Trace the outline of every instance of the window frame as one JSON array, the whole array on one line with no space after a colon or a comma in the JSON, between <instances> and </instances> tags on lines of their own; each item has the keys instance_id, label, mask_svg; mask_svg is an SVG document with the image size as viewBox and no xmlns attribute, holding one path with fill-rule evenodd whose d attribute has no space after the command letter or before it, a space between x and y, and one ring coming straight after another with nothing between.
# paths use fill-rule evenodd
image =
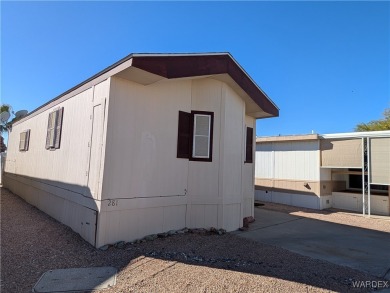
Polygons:
<instances>
[{"instance_id":1,"label":"window frame","mask_svg":"<svg viewBox=\"0 0 390 293\"><path fill-rule=\"evenodd\" d=\"M46 145L46 149L49 149L54 148L55 138L56 120L57 112L55 111L53 111L49 113L47 130Z\"/></svg>"},{"instance_id":2,"label":"window frame","mask_svg":"<svg viewBox=\"0 0 390 293\"><path fill-rule=\"evenodd\" d=\"M193 111L189 112L179 111L178 133L177 152L177 158L181 158L188 159L191 161L199 161L210 162L212 161L213 145L213 139L214 117L214 112L206 111ZM209 118L208 146L208 156L204 157L194 156L194 146L195 128L194 123L195 125L195 120L197 116L208 116ZM179 148L183 143L182 139L187 136L180 131L184 128L180 123L181 122L180 115L190 115L189 124L187 127L189 131L188 135L189 141L189 149L185 153L181 148L179 151Z\"/></svg>"},{"instance_id":3,"label":"window frame","mask_svg":"<svg viewBox=\"0 0 390 293\"><path fill-rule=\"evenodd\" d=\"M212 154L213 148L212 150L213 140L213 118L214 114L213 112L203 111L191 111L191 121L192 125L191 130L191 138L190 145L191 149L190 156L190 160L195 161L212 161ZM195 141L195 136L205 136L203 135L196 135L196 128L195 121L197 116L208 116L209 118L208 144L208 156L195 156L195 147L194 149Z\"/></svg>"},{"instance_id":4,"label":"window frame","mask_svg":"<svg viewBox=\"0 0 390 293\"><path fill-rule=\"evenodd\" d=\"M24 152L28 151L29 147L30 133L30 129L28 129L20 133L19 147L19 151ZM24 133L24 140L22 140L22 136ZM21 143L23 142L23 147L21 147Z\"/></svg>"},{"instance_id":5,"label":"window frame","mask_svg":"<svg viewBox=\"0 0 390 293\"><path fill-rule=\"evenodd\" d=\"M60 107L50 112L48 118L47 133L46 140L46 144L45 148L49 150L55 150L60 148L61 137L62 131L62 126L64 107Z\"/></svg>"}]
</instances>

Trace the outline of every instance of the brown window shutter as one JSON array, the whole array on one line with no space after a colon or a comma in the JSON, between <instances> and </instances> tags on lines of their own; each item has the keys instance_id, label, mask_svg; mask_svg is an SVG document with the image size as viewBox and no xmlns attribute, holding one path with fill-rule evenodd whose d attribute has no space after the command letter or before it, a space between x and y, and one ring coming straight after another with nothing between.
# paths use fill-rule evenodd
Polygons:
<instances>
[{"instance_id":1,"label":"brown window shutter","mask_svg":"<svg viewBox=\"0 0 390 293\"><path fill-rule=\"evenodd\" d=\"M29 147L30 132L30 130L27 130L26 133L25 149L25 151L28 151Z\"/></svg>"},{"instance_id":2,"label":"brown window shutter","mask_svg":"<svg viewBox=\"0 0 390 293\"><path fill-rule=\"evenodd\" d=\"M253 163L253 128L249 127L247 127L246 130L246 153L245 162L248 163Z\"/></svg>"},{"instance_id":3,"label":"brown window shutter","mask_svg":"<svg viewBox=\"0 0 390 293\"><path fill-rule=\"evenodd\" d=\"M190 125L191 119L191 113L183 112L184 111L179 111L178 133L177 150L177 158L189 158L190 156L190 141L191 133L190 129L191 129Z\"/></svg>"},{"instance_id":4,"label":"brown window shutter","mask_svg":"<svg viewBox=\"0 0 390 293\"><path fill-rule=\"evenodd\" d=\"M60 148L61 135L62 129L63 111L64 108L62 106L60 109L55 112L57 112L55 132L55 137L54 146L56 149Z\"/></svg>"},{"instance_id":5,"label":"brown window shutter","mask_svg":"<svg viewBox=\"0 0 390 293\"><path fill-rule=\"evenodd\" d=\"M52 138L53 133L52 128L53 130L53 120L52 118L55 113L56 112L52 112L49 114L48 121L47 131L46 144L46 149L50 149L50 143Z\"/></svg>"}]
</instances>

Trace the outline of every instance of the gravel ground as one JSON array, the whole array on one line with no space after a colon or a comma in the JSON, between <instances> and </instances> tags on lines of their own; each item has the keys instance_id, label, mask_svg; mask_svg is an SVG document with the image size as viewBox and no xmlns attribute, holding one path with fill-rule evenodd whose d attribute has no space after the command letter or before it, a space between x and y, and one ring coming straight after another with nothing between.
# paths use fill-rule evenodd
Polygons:
<instances>
[{"instance_id":1,"label":"gravel ground","mask_svg":"<svg viewBox=\"0 0 390 293\"><path fill-rule=\"evenodd\" d=\"M316 210L273 203L265 202L258 202L265 205L258 208L271 210L286 213L297 216L320 220L335 223L353 226L368 229L380 231L385 232L390 232L390 217L372 215L371 217L363 217L363 215L358 213L336 209Z\"/></svg>"},{"instance_id":2,"label":"gravel ground","mask_svg":"<svg viewBox=\"0 0 390 293\"><path fill-rule=\"evenodd\" d=\"M296 254L280 248L249 241L229 234L222 235L208 234L180 234L133 245L126 244L122 250L112 247L105 251L97 250L71 230L3 188L1 194L1 292L29 292L42 274L51 269L98 266L115 266L119 271L116 286L101 292L294 292L368 292L365 288L357 289L351 286L352 281L381 280L358 271Z\"/></svg>"}]
</instances>

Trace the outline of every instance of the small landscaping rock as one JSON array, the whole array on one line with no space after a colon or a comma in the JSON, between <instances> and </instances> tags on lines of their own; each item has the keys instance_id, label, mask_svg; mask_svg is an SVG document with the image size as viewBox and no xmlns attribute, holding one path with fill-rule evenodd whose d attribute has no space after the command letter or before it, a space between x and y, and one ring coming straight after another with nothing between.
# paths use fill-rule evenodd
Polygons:
<instances>
[{"instance_id":1,"label":"small landscaping rock","mask_svg":"<svg viewBox=\"0 0 390 293\"><path fill-rule=\"evenodd\" d=\"M220 235L226 234L226 230L224 229L219 229L218 232L219 236Z\"/></svg>"},{"instance_id":2,"label":"small landscaping rock","mask_svg":"<svg viewBox=\"0 0 390 293\"><path fill-rule=\"evenodd\" d=\"M213 233L217 234L218 232L218 230L214 227L212 227L208 230L212 233Z\"/></svg>"},{"instance_id":3,"label":"small landscaping rock","mask_svg":"<svg viewBox=\"0 0 390 293\"><path fill-rule=\"evenodd\" d=\"M109 246L110 245L106 245L102 246L98 249L104 251L108 250Z\"/></svg>"},{"instance_id":4,"label":"small landscaping rock","mask_svg":"<svg viewBox=\"0 0 390 293\"><path fill-rule=\"evenodd\" d=\"M168 235L173 235L177 233L177 231L175 230L170 230L169 232L168 230Z\"/></svg>"},{"instance_id":5,"label":"small landscaping rock","mask_svg":"<svg viewBox=\"0 0 390 293\"><path fill-rule=\"evenodd\" d=\"M158 238L157 234L151 234L153 235L149 235L143 238L145 239L142 240L148 241L152 241L157 238Z\"/></svg>"},{"instance_id":6,"label":"small landscaping rock","mask_svg":"<svg viewBox=\"0 0 390 293\"><path fill-rule=\"evenodd\" d=\"M114 245L115 248L119 249L123 249L125 245L125 241L118 241L120 242L116 242Z\"/></svg>"},{"instance_id":7,"label":"small landscaping rock","mask_svg":"<svg viewBox=\"0 0 390 293\"><path fill-rule=\"evenodd\" d=\"M199 234L203 235L207 233L207 230L203 228L197 228L195 229L190 229L189 231L190 233Z\"/></svg>"},{"instance_id":8,"label":"small landscaping rock","mask_svg":"<svg viewBox=\"0 0 390 293\"><path fill-rule=\"evenodd\" d=\"M189 232L189 229L188 228L184 228L176 232L179 234L184 234Z\"/></svg>"}]
</instances>

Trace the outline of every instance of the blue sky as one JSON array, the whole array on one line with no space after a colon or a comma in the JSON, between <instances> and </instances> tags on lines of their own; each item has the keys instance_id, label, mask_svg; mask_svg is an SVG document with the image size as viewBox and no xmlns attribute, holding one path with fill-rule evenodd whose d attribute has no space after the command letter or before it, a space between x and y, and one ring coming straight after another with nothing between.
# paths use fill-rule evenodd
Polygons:
<instances>
[{"instance_id":1,"label":"blue sky","mask_svg":"<svg viewBox=\"0 0 390 293\"><path fill-rule=\"evenodd\" d=\"M281 117L257 121L257 135L278 135L310 133L313 129L316 133L351 132L356 124L380 118L384 109L390 107L390 2L317 2L313 1L291 2L9 2L1 1L1 101L12 105L15 110L23 109L32 110L86 79L130 53L153 52L229 52L278 106Z\"/></svg>"}]
</instances>

